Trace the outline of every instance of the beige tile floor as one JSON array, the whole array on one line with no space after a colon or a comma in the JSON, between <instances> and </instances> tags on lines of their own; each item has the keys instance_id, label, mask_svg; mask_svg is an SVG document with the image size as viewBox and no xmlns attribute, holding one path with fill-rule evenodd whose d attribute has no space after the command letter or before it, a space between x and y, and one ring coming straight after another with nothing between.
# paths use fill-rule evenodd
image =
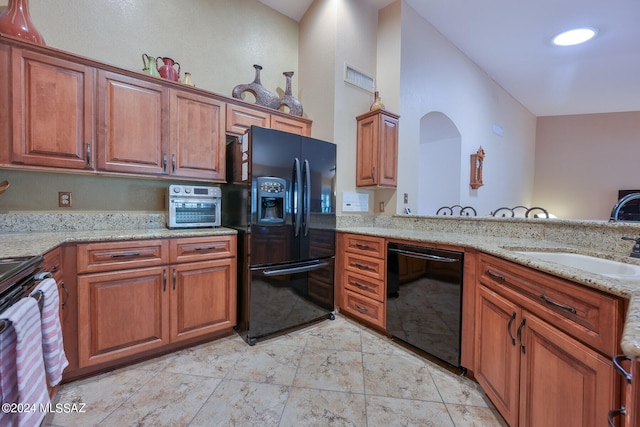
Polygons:
<instances>
[{"instance_id":1,"label":"beige tile floor","mask_svg":"<svg viewBox=\"0 0 640 427\"><path fill-rule=\"evenodd\" d=\"M95 377L63 385L53 402L63 404L84 403L84 413L58 413L45 424L53 426L290 426L441 426L506 426L476 383L440 367L339 314L334 321L327 320L300 330L250 346L236 335L171 354Z\"/></svg>"}]
</instances>

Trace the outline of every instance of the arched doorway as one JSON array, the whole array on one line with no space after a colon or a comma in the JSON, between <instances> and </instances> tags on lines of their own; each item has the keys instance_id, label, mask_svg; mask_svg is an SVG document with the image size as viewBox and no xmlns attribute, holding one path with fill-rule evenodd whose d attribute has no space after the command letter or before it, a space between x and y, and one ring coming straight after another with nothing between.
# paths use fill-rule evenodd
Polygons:
<instances>
[{"instance_id":1,"label":"arched doorway","mask_svg":"<svg viewBox=\"0 0 640 427\"><path fill-rule=\"evenodd\" d=\"M440 112L430 112L420 119L420 137L419 186L418 215L434 215L439 207L460 204L461 172L461 135L454 123L449 117Z\"/></svg>"}]
</instances>

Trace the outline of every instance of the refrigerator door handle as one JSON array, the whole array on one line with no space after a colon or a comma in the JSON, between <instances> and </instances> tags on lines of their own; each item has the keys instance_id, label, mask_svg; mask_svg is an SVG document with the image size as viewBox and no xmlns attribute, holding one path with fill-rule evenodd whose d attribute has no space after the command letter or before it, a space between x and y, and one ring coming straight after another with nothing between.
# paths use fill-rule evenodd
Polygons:
<instances>
[{"instance_id":1,"label":"refrigerator door handle","mask_svg":"<svg viewBox=\"0 0 640 427\"><path fill-rule=\"evenodd\" d=\"M298 237L300 231L302 220L302 212L301 205L302 203L300 191L302 184L301 172L300 167L300 160L296 157L294 161L293 172L293 188L291 200L292 200L293 223L294 227L294 237Z\"/></svg>"},{"instance_id":2,"label":"refrigerator door handle","mask_svg":"<svg viewBox=\"0 0 640 427\"><path fill-rule=\"evenodd\" d=\"M311 206L310 208L311 197L311 193L310 182L311 176L309 162L308 160L304 160L304 177L303 200L303 206L304 218L303 222L304 236L307 237L309 229Z\"/></svg>"},{"instance_id":3,"label":"refrigerator door handle","mask_svg":"<svg viewBox=\"0 0 640 427\"><path fill-rule=\"evenodd\" d=\"M292 267L273 270L265 270L262 274L266 276L271 276L287 274L291 274L311 271L314 270L325 267L329 265L326 261L321 263L317 263L315 264L296 267Z\"/></svg>"}]
</instances>

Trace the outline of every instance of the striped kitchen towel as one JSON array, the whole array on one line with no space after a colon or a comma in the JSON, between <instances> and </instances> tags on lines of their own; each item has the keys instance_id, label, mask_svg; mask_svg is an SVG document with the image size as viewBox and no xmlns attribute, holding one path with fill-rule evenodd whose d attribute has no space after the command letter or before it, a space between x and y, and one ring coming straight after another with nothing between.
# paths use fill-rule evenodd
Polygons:
<instances>
[{"instance_id":1,"label":"striped kitchen towel","mask_svg":"<svg viewBox=\"0 0 640 427\"><path fill-rule=\"evenodd\" d=\"M43 293L44 302L41 306L41 318L42 340L45 368L49 378L49 385L54 386L61 382L63 369L69 364L64 351L62 333L59 312L59 298L57 285L54 279L48 278L38 284L32 292L32 296L39 291Z\"/></svg>"},{"instance_id":2,"label":"striped kitchen towel","mask_svg":"<svg viewBox=\"0 0 640 427\"><path fill-rule=\"evenodd\" d=\"M0 381L0 390L3 404L15 404L15 410L5 411L0 411L0 426L38 426L44 418L45 412L41 409L50 402L46 384L46 379L43 360L40 315L38 305L34 298L23 298L2 313L2 317L11 321L11 325L0 334L0 369L2 373Z\"/></svg>"}]
</instances>

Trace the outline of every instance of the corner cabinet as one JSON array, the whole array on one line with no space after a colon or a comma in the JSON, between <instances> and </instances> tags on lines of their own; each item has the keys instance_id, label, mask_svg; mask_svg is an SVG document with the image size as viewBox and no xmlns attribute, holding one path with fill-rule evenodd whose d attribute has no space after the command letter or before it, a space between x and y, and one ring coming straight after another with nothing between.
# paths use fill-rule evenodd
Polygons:
<instances>
[{"instance_id":1,"label":"corner cabinet","mask_svg":"<svg viewBox=\"0 0 640 427\"><path fill-rule=\"evenodd\" d=\"M236 262L236 237L227 235L196 238L163 239L139 241L89 243L77 245L78 343L78 368L113 366L135 356L166 349L169 345L208 337L219 332L230 331L236 322Z\"/></svg>"},{"instance_id":2,"label":"corner cabinet","mask_svg":"<svg viewBox=\"0 0 640 427\"><path fill-rule=\"evenodd\" d=\"M13 139L11 155L11 162L26 165L80 170L93 168L91 154L94 144L93 106L94 102L94 69L77 63L18 48L11 48L11 85Z\"/></svg>"},{"instance_id":3,"label":"corner cabinet","mask_svg":"<svg viewBox=\"0 0 640 427\"><path fill-rule=\"evenodd\" d=\"M620 301L615 298L481 253L479 265L479 285L476 289L476 327L474 373L477 380L510 426L528 426L551 425L585 427L606 425L609 410L619 404L619 382L612 367L611 356L616 350L622 322Z\"/></svg>"},{"instance_id":4,"label":"corner cabinet","mask_svg":"<svg viewBox=\"0 0 640 427\"><path fill-rule=\"evenodd\" d=\"M357 153L356 186L370 188L396 188L397 184L398 152L398 136L399 116L382 109L368 112L357 117Z\"/></svg>"}]
</instances>

